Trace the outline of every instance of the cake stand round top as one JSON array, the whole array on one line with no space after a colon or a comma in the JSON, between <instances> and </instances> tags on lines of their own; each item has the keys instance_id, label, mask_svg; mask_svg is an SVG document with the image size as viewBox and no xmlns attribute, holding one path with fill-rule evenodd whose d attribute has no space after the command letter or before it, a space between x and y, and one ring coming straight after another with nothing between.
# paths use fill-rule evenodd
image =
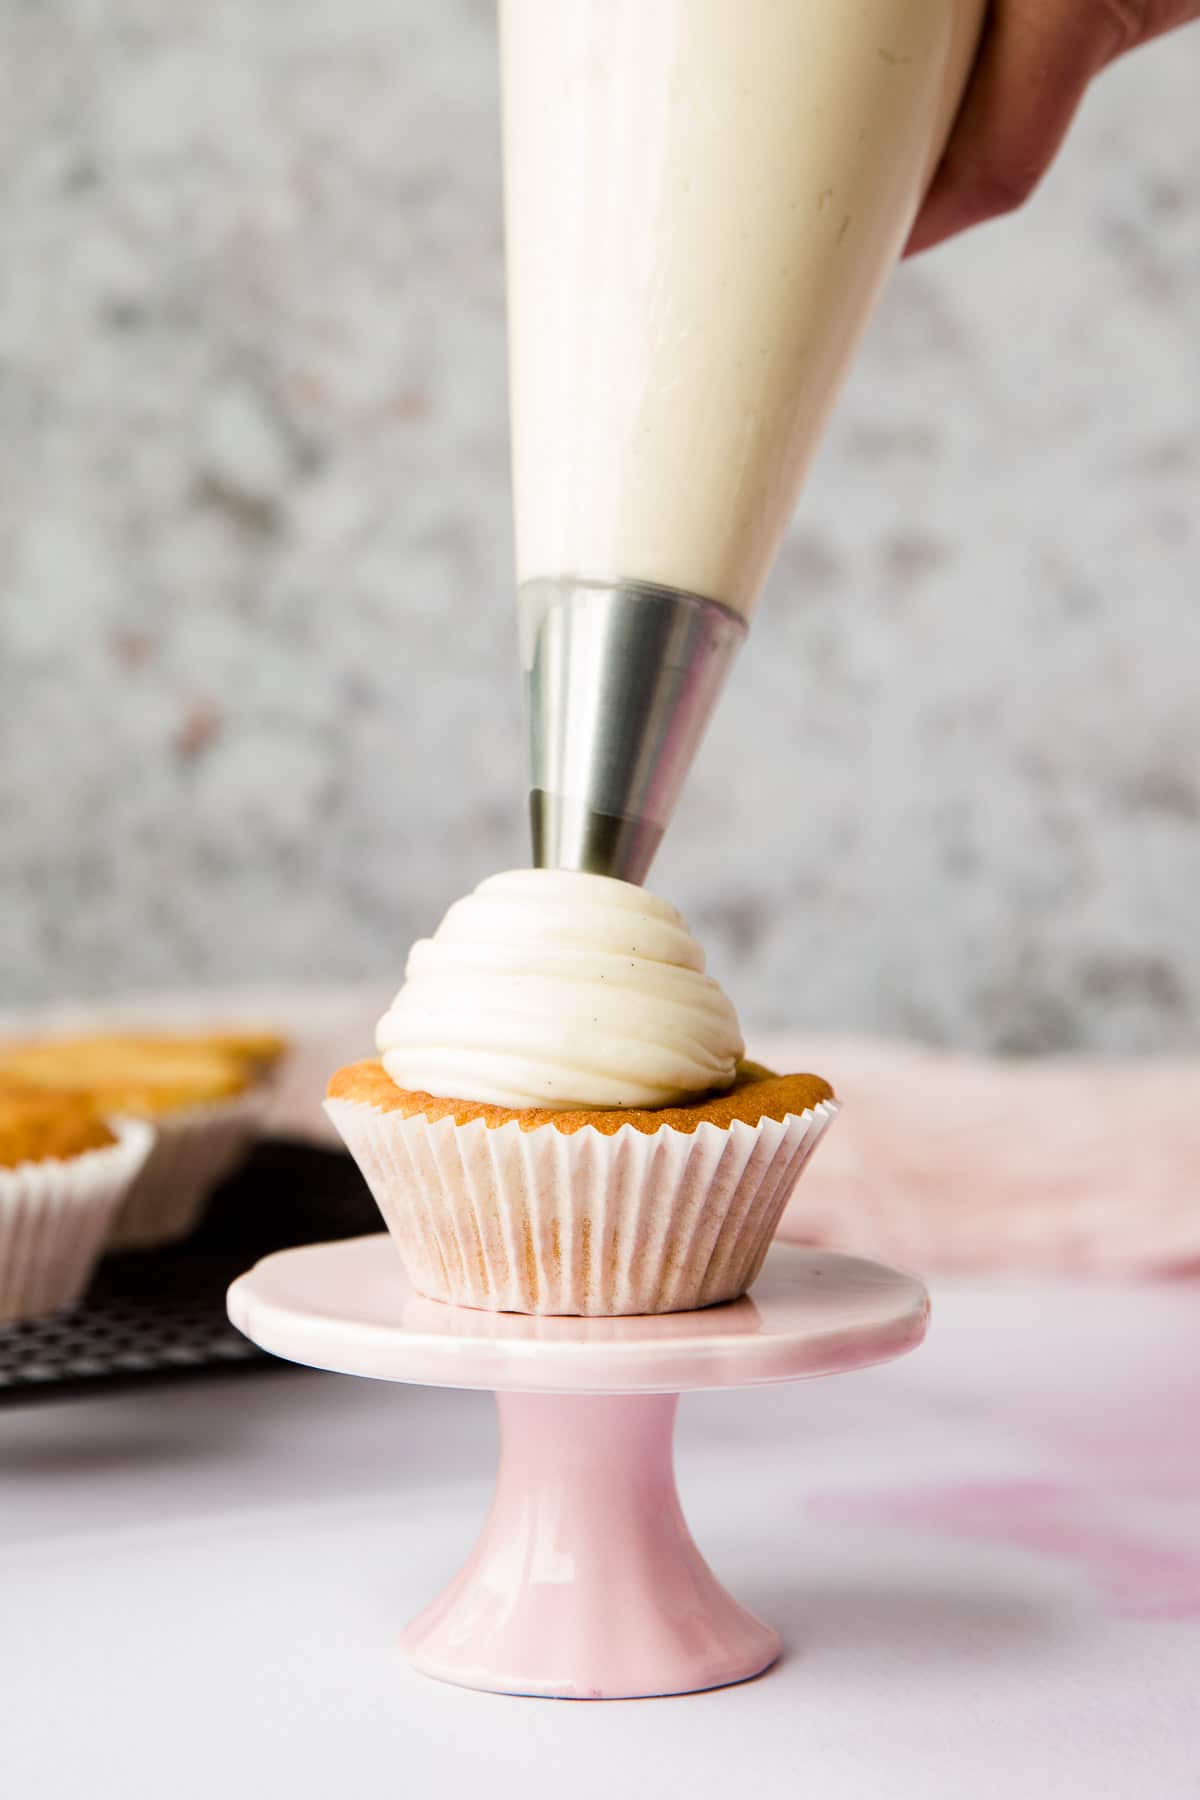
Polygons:
<instances>
[{"instance_id":1,"label":"cake stand round top","mask_svg":"<svg viewBox=\"0 0 1200 1800\"><path fill-rule=\"evenodd\" d=\"M538 1317L449 1306L416 1294L388 1235L289 1249L267 1257L232 1284L228 1297L229 1318L252 1341L278 1356L323 1369L386 1380L514 1392L619 1394L676 1392L762 1384L841 1372L888 1360L918 1346L926 1332L929 1298L918 1279L869 1260L783 1243L774 1244L752 1293L736 1301L687 1313L614 1318Z\"/></svg>"}]
</instances>

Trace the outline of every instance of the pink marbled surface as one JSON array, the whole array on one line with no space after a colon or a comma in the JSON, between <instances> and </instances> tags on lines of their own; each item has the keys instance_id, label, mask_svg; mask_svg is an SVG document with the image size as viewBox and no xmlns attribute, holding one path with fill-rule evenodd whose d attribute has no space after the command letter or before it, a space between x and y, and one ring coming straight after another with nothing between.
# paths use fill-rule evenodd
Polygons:
<instances>
[{"instance_id":1,"label":"pink marbled surface","mask_svg":"<svg viewBox=\"0 0 1200 1800\"><path fill-rule=\"evenodd\" d=\"M98 1768L123 1800L160 1800L164 1768L173 1771L172 1800L210 1800L213 1793L287 1793L290 1800L397 1790L458 1800L610 1800L614 1793L669 1790L696 1800L727 1800L733 1774L765 1796L818 1793L822 1800L1043 1800L1194 1800L1200 1741L1200 1630L1192 1573L1200 1556L1195 1371L1200 1365L1200 1288L1188 1283L949 1278L933 1283L934 1329L916 1356L845 1378L686 1397L680 1408L676 1462L688 1524L721 1583L782 1632L786 1654L763 1680L694 1698L591 1708L526 1705L423 1680L405 1666L397 1631L452 1579L487 1512L496 1466L495 1412L489 1396L298 1373L0 1412L0 1575L6 1776L23 1800L76 1800ZM59 1696L70 1696L73 1728L65 1735Z\"/></svg>"},{"instance_id":2,"label":"pink marbled surface","mask_svg":"<svg viewBox=\"0 0 1200 1800\"><path fill-rule=\"evenodd\" d=\"M991 1421L1038 1465L1028 1471L994 1470L965 1479L907 1480L863 1494L827 1489L810 1496L815 1517L908 1535L928 1535L943 1542L996 1546L1077 1573L1113 1617L1200 1623L1200 1539L1194 1527L1200 1511L1200 1329L1180 1331L1182 1360L1165 1344L1119 1376L1112 1388L1080 1382L1067 1403L1048 1378L1041 1394L1019 1391L992 1401ZM1187 1327L1194 1323L1178 1316L1190 1304L1200 1327L1199 1282L1177 1285L1163 1311Z\"/></svg>"}]
</instances>

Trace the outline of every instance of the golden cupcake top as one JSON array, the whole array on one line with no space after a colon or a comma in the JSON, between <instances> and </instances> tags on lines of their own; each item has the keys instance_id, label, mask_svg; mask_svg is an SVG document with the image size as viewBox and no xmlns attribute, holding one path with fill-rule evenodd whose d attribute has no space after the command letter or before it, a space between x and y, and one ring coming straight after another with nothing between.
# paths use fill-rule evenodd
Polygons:
<instances>
[{"instance_id":1,"label":"golden cupcake top","mask_svg":"<svg viewBox=\"0 0 1200 1800\"><path fill-rule=\"evenodd\" d=\"M537 1107L512 1108L492 1103L445 1097L398 1087L379 1059L367 1059L341 1068L330 1078L328 1098L363 1103L382 1111L427 1118L431 1123L446 1117L461 1125L477 1118L491 1129L514 1121L525 1131L549 1124L568 1136L589 1125L604 1135L613 1135L626 1125L649 1135L664 1126L689 1134L706 1122L727 1129L736 1119L752 1127L765 1118L780 1120L801 1114L834 1095L831 1085L819 1076L808 1074L778 1075L754 1063L740 1062L733 1087L721 1093L684 1104L650 1108L624 1108L563 1110Z\"/></svg>"},{"instance_id":2,"label":"golden cupcake top","mask_svg":"<svg viewBox=\"0 0 1200 1800\"><path fill-rule=\"evenodd\" d=\"M288 1052L288 1041L278 1033L262 1030L231 1030L207 1034L195 1041L207 1047L232 1056L256 1075L269 1074Z\"/></svg>"},{"instance_id":3,"label":"golden cupcake top","mask_svg":"<svg viewBox=\"0 0 1200 1800\"><path fill-rule=\"evenodd\" d=\"M52 1159L65 1160L115 1144L117 1139L86 1095L67 1091L49 1093L0 1082L0 1167L11 1169L27 1162L38 1162Z\"/></svg>"},{"instance_id":4,"label":"golden cupcake top","mask_svg":"<svg viewBox=\"0 0 1200 1800\"><path fill-rule=\"evenodd\" d=\"M0 1082L7 1080L49 1091L78 1091L87 1095L98 1112L108 1114L127 1113L149 1117L227 1099L243 1093L259 1076L260 1068L247 1051L235 1052L228 1037L193 1038L159 1035L121 1034L48 1039L0 1048Z\"/></svg>"}]
</instances>

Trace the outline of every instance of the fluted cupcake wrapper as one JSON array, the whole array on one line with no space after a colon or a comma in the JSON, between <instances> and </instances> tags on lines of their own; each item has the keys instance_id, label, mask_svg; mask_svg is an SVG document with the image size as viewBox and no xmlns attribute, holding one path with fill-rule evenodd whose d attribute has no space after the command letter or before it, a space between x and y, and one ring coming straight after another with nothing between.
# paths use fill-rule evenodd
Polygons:
<instances>
[{"instance_id":1,"label":"fluted cupcake wrapper","mask_svg":"<svg viewBox=\"0 0 1200 1800\"><path fill-rule=\"evenodd\" d=\"M420 1294L449 1303L530 1314L611 1316L687 1310L737 1297L754 1281L794 1184L838 1108L831 1100L798 1115L719 1127L705 1121L687 1134L665 1125L649 1134L627 1125L611 1136L587 1127L568 1135L547 1124L526 1132L514 1120L498 1127L401 1115L359 1102L329 1100L325 1110L355 1158L400 1250L410 1279Z\"/></svg>"},{"instance_id":2,"label":"fluted cupcake wrapper","mask_svg":"<svg viewBox=\"0 0 1200 1800\"><path fill-rule=\"evenodd\" d=\"M210 1192L236 1165L256 1137L267 1102L266 1088L256 1087L239 1096L162 1115L154 1120L154 1142L150 1154L113 1220L105 1248L110 1251L148 1248L185 1238L199 1222Z\"/></svg>"},{"instance_id":3,"label":"fluted cupcake wrapper","mask_svg":"<svg viewBox=\"0 0 1200 1800\"><path fill-rule=\"evenodd\" d=\"M118 1143L66 1159L47 1159L0 1170L0 1323L32 1318L73 1305L82 1295L99 1258L109 1226L124 1195L151 1151L154 1135L151 1125L131 1119L114 1122Z\"/></svg>"}]
</instances>

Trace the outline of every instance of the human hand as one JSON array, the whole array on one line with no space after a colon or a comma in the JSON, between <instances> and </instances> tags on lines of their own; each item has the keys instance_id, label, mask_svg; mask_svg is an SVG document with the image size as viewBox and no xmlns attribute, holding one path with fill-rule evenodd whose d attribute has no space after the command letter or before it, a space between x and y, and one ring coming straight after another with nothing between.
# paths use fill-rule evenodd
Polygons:
<instances>
[{"instance_id":1,"label":"human hand","mask_svg":"<svg viewBox=\"0 0 1200 1800\"><path fill-rule=\"evenodd\" d=\"M1200 17L1200 0L992 0L975 66L943 157L915 223L905 254L920 252L980 221L1015 209L1028 198L1053 159L1090 81L1110 61L1156 36Z\"/></svg>"}]
</instances>

